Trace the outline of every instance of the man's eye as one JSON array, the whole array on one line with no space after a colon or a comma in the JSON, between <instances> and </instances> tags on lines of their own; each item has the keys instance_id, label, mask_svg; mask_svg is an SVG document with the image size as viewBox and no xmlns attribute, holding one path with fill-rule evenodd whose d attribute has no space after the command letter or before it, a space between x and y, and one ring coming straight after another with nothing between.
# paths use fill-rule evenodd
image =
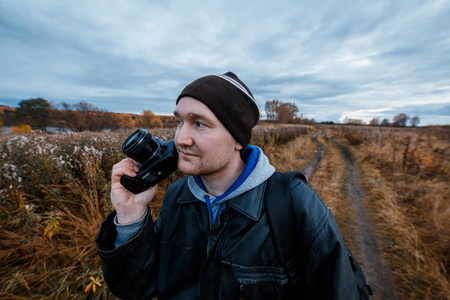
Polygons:
<instances>
[{"instance_id":1,"label":"man's eye","mask_svg":"<svg viewBox=\"0 0 450 300\"><path fill-rule=\"evenodd\" d=\"M205 123L199 122L198 122L196 123L197 127L201 128L206 126L203 124Z\"/></svg>"},{"instance_id":2,"label":"man's eye","mask_svg":"<svg viewBox=\"0 0 450 300\"><path fill-rule=\"evenodd\" d=\"M177 126L181 126L182 125L182 121L180 120L174 120L177 122Z\"/></svg>"}]
</instances>

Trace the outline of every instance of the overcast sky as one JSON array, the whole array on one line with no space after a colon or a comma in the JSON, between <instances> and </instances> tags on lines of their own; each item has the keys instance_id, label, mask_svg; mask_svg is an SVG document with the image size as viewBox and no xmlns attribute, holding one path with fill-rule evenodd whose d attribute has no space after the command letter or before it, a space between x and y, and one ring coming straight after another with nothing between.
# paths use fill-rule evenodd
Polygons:
<instances>
[{"instance_id":1,"label":"overcast sky","mask_svg":"<svg viewBox=\"0 0 450 300\"><path fill-rule=\"evenodd\" d=\"M266 101L276 99L286 102L294 102L305 117L321 121L343 121L345 117L369 121L375 117L392 119L397 113L405 113L410 116L420 116L420 125L437 124L450 124L450 0L405 0L349 1L267 1L263 0L189 1L152 0L140 1L46 1L0 0L0 105L17 106L21 100L41 97L54 104L85 101L108 111L139 113L148 108L157 114L171 114L175 107L175 100L185 86L199 77L233 71L251 89L262 112Z\"/></svg>"}]
</instances>

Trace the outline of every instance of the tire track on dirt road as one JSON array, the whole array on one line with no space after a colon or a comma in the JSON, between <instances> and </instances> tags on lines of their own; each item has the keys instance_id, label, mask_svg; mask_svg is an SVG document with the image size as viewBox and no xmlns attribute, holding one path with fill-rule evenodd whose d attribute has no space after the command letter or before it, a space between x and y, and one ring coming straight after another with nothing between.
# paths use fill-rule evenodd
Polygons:
<instances>
[{"instance_id":1,"label":"tire track on dirt road","mask_svg":"<svg viewBox=\"0 0 450 300\"><path fill-rule=\"evenodd\" d=\"M375 300L398 299L396 293L392 273L383 263L383 252L376 238L367 212L362 200L364 196L363 190L359 183L359 176L356 163L349 149L334 141L333 142L340 150L345 160L348 178L347 189L347 195L354 212L353 221L353 233L357 244L359 248L358 260L362 267L368 284L372 286L374 294L370 299Z\"/></svg>"},{"instance_id":2,"label":"tire track on dirt road","mask_svg":"<svg viewBox=\"0 0 450 300\"><path fill-rule=\"evenodd\" d=\"M332 141L338 148L344 157L346 166L348 180L347 185L347 196L353 210L354 214L352 218L353 222L352 226L354 238L358 246L359 253L357 258L363 269L367 282L374 289L374 295L370 297L373 300L394 300L398 299L391 270L383 265L383 252L376 238L366 209L363 203L364 193L359 181L359 176L356 163L350 151L345 147L335 141ZM315 155L308 164L300 169L307 179L309 181L324 155L325 147L317 138L318 131L316 131L311 138L319 147ZM322 138L327 141L331 141L326 136L324 131L322 131Z\"/></svg>"},{"instance_id":3,"label":"tire track on dirt road","mask_svg":"<svg viewBox=\"0 0 450 300\"><path fill-rule=\"evenodd\" d=\"M311 138L313 142L314 142L318 145L319 149L320 150L316 150L315 155L312 160L300 169L299 171L304 174L308 182L310 178L316 169L318 165L322 159L324 154L324 145L318 141L317 137L318 131L316 131Z\"/></svg>"}]
</instances>

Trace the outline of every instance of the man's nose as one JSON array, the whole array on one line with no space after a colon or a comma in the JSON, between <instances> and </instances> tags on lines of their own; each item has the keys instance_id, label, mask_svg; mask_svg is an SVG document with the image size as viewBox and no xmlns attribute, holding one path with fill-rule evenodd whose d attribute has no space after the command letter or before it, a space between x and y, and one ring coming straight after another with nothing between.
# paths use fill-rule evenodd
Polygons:
<instances>
[{"instance_id":1,"label":"man's nose","mask_svg":"<svg viewBox=\"0 0 450 300\"><path fill-rule=\"evenodd\" d=\"M189 126L184 125L177 128L175 136L175 141L176 145L183 146L191 146L193 145L193 141L191 133L188 127Z\"/></svg>"}]
</instances>

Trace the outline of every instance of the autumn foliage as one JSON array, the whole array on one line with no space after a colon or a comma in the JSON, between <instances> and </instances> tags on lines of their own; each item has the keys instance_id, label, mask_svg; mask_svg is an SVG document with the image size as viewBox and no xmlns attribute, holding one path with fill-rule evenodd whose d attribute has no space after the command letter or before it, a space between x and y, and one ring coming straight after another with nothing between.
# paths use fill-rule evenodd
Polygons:
<instances>
[{"instance_id":1,"label":"autumn foliage","mask_svg":"<svg viewBox=\"0 0 450 300\"><path fill-rule=\"evenodd\" d=\"M128 131L96 132L27 133L0 135L0 258L1 262L0 299L113 299L104 281L93 240L105 216L113 209L109 197L111 166L123 158L120 145L132 132L131 127ZM448 129L436 128L395 128L336 126L309 127L292 125L288 126L260 126L254 132L251 143L261 147L279 172L296 170L313 158L318 146L311 141L312 134L323 129L330 142L321 140L326 145L325 157L309 182L331 207L349 245L353 247L351 230L353 218L345 203L345 167L340 153L331 141L337 141L347 146L357 161L361 174L361 181L366 191L365 201L370 208L370 217L385 255L387 266L392 270L401 299L444 299L449 295L450 253L450 187L449 180L450 134ZM176 172L161 184L155 200L151 204L154 218L158 215L166 187L183 175ZM159 128L151 131L153 136L166 140L173 138L174 130Z\"/></svg>"},{"instance_id":2,"label":"autumn foliage","mask_svg":"<svg viewBox=\"0 0 450 300\"><path fill-rule=\"evenodd\" d=\"M174 123L169 121L174 117L164 117L164 123L160 116L156 116L150 109L144 109L141 114L125 113L113 113L99 108L85 101L81 101L73 104L66 103L62 103L54 107L46 100L41 98L34 98L36 99L23 100L19 103L19 107L15 108L3 106L0 110L0 126L12 126L19 128L26 125L32 128L45 131L49 128L56 128L61 131L63 130L80 131L91 131L112 130L136 128L151 128L170 127L174 127ZM24 133L23 130L18 133Z\"/></svg>"},{"instance_id":3,"label":"autumn foliage","mask_svg":"<svg viewBox=\"0 0 450 300\"><path fill-rule=\"evenodd\" d=\"M31 132L32 129L30 125L24 124L17 126L13 126L11 129L12 132L15 133L22 134Z\"/></svg>"},{"instance_id":4,"label":"autumn foliage","mask_svg":"<svg viewBox=\"0 0 450 300\"><path fill-rule=\"evenodd\" d=\"M113 298L104 282L99 260L94 243L94 238L107 214L113 210L109 198L111 169L113 164L124 158L120 145L133 131L124 132L100 133L82 132L63 132L55 134L37 133L4 135L0 137L0 258L1 262L0 299L44 298L49 299L108 299ZM253 142L263 148L272 147L286 143L307 132L298 128L287 129L281 132L278 128L264 128L255 132ZM160 184L158 193L152 204L153 218L158 215L165 190L171 183L182 175L176 172ZM173 138L174 129L159 129L151 131L153 136L166 140Z\"/></svg>"}]
</instances>

